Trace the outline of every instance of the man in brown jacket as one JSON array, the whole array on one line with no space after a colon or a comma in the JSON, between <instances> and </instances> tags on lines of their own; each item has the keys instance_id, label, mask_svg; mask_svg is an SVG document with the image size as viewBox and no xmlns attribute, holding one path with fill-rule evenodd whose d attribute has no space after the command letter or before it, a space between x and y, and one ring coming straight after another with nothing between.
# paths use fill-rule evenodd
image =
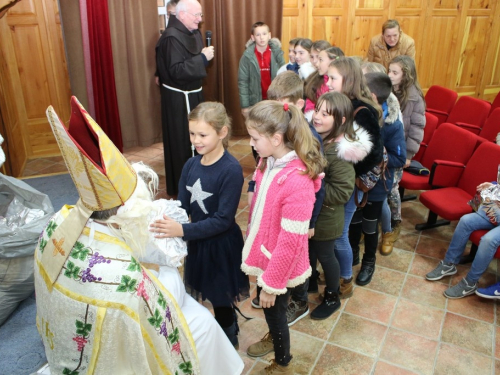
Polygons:
<instances>
[{"instance_id":1,"label":"man in brown jacket","mask_svg":"<svg viewBox=\"0 0 500 375\"><path fill-rule=\"evenodd\" d=\"M371 62L376 62L381 64L388 70L390 60L399 55L407 55L415 59L415 44L413 38L403 33L397 20L387 20L382 27L382 34L373 37L370 43L366 59Z\"/></svg>"}]
</instances>

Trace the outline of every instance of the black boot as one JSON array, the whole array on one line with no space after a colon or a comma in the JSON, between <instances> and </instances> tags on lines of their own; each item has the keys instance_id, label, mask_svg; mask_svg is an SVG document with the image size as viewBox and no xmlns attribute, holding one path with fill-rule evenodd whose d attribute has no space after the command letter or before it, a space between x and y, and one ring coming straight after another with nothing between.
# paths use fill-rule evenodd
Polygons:
<instances>
[{"instance_id":1,"label":"black boot","mask_svg":"<svg viewBox=\"0 0 500 375\"><path fill-rule=\"evenodd\" d=\"M356 284L362 286L366 285L370 283L375 270L375 259L371 260L367 260L363 259L360 271L356 279Z\"/></svg>"},{"instance_id":2,"label":"black boot","mask_svg":"<svg viewBox=\"0 0 500 375\"><path fill-rule=\"evenodd\" d=\"M239 344L237 336L239 332L239 328L237 320L237 315L235 309L237 309L237 307L233 307L232 311L233 315L233 322L231 326L227 327L222 327L222 328L229 340L236 350L240 349L239 348Z\"/></svg>"},{"instance_id":3,"label":"black boot","mask_svg":"<svg viewBox=\"0 0 500 375\"><path fill-rule=\"evenodd\" d=\"M318 291L318 281L320 273L316 270L314 270L309 278L308 293L317 293Z\"/></svg>"},{"instance_id":4,"label":"black boot","mask_svg":"<svg viewBox=\"0 0 500 375\"><path fill-rule=\"evenodd\" d=\"M359 246L357 246L352 248L353 257L352 266L355 266L359 264L360 262L359 250Z\"/></svg>"},{"instance_id":5,"label":"black boot","mask_svg":"<svg viewBox=\"0 0 500 375\"><path fill-rule=\"evenodd\" d=\"M341 304L339 297L338 292L334 292L326 288L325 289L324 298L322 302L311 314L311 319L322 320L328 318L340 308Z\"/></svg>"},{"instance_id":6,"label":"black boot","mask_svg":"<svg viewBox=\"0 0 500 375\"><path fill-rule=\"evenodd\" d=\"M237 337L239 329L239 328L236 322L234 322L231 326L224 328L222 328L232 345L234 346L237 351L239 347L238 337Z\"/></svg>"}]
</instances>

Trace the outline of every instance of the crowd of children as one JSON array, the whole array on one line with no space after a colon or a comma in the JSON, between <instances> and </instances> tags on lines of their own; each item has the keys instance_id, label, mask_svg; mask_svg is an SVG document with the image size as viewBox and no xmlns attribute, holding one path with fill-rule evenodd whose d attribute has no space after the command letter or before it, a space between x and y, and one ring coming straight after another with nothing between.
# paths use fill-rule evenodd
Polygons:
<instances>
[{"instance_id":1,"label":"crowd of children","mask_svg":"<svg viewBox=\"0 0 500 375\"><path fill-rule=\"evenodd\" d=\"M321 304L310 313L311 319L326 319L341 307L341 299L353 295L353 266L360 262L359 246L363 233L365 250L356 283L365 286L373 278L378 240L378 224L384 211L383 235L397 233L400 220L400 199L394 190L411 158L418 150L425 124L423 100L413 60L407 56L393 58L388 74L376 72L377 67L363 67L370 72L364 75L359 59L345 56L342 49L322 40L313 42L306 38L292 39L289 44L289 63L285 64L280 42L271 38L271 32L266 24L258 22L252 26L251 36L239 64L238 81L241 107L256 160L256 169L249 186L248 201L250 208L245 243L234 219L243 183L241 166L226 150L230 129L230 121L223 106L218 103L201 103L189 116L190 138L199 155L186 162L179 185L179 199L191 218L191 223L180 225L166 218L156 225L164 236L182 236L190 242L185 269L185 282L190 291L212 302L216 319L234 345L238 345L238 328L234 303L243 295L248 294L248 276L256 276L257 292L251 306L263 309L269 331L260 341L249 346L247 354L257 358L274 350L276 358L261 373L292 374L294 366L290 346L289 326L309 315L308 292L318 292L318 261L323 271L326 284Z\"/></svg>"}]
</instances>

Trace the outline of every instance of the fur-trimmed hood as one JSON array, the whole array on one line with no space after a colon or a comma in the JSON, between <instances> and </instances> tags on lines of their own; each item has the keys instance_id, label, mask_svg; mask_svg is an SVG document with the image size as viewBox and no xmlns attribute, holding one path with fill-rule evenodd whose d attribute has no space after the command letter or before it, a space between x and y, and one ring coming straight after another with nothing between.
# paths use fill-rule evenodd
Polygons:
<instances>
[{"instance_id":1,"label":"fur-trimmed hood","mask_svg":"<svg viewBox=\"0 0 500 375\"><path fill-rule=\"evenodd\" d=\"M269 42L269 45L271 49L281 49L281 41L277 38L271 38ZM251 38L246 42L245 47L247 49L253 44L255 47L255 43Z\"/></svg>"},{"instance_id":2,"label":"fur-trimmed hood","mask_svg":"<svg viewBox=\"0 0 500 375\"><path fill-rule=\"evenodd\" d=\"M337 145L337 155L339 158L355 164L363 160L370 152L373 146L373 144L370 139L370 135L365 129L361 127L357 124L354 124L354 129L356 133L357 139L353 141L346 138L344 134L338 137L335 141Z\"/></svg>"},{"instance_id":3,"label":"fur-trimmed hood","mask_svg":"<svg viewBox=\"0 0 500 375\"><path fill-rule=\"evenodd\" d=\"M355 118L355 124L367 131L370 137L370 141L374 144L367 156L361 161L354 165L357 176L366 173L374 167L379 164L383 156L383 144L381 136L381 128L379 123L377 110L370 105L357 99L353 99L352 102L354 110L360 107L366 107L368 110L363 109L356 113Z\"/></svg>"},{"instance_id":4,"label":"fur-trimmed hood","mask_svg":"<svg viewBox=\"0 0 500 375\"><path fill-rule=\"evenodd\" d=\"M399 119L400 115L400 107L399 102L396 96L391 92L391 93L386 102L387 102L388 108L388 114L384 121L385 123L390 124L394 123L395 121Z\"/></svg>"},{"instance_id":5,"label":"fur-trimmed hood","mask_svg":"<svg viewBox=\"0 0 500 375\"><path fill-rule=\"evenodd\" d=\"M311 62L307 62L300 65L299 70L299 76L302 80L306 80L310 75L316 71L316 69Z\"/></svg>"}]
</instances>

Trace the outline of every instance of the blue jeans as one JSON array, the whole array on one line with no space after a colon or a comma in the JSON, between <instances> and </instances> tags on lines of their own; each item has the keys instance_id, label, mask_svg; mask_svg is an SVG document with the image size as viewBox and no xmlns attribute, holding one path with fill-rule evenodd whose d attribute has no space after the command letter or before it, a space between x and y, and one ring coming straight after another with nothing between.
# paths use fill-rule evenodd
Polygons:
<instances>
[{"instance_id":1,"label":"blue jeans","mask_svg":"<svg viewBox=\"0 0 500 375\"><path fill-rule=\"evenodd\" d=\"M381 216L380 220L383 234L384 233L388 233L392 231L391 222L391 211L388 202L387 198L383 203Z\"/></svg>"},{"instance_id":2,"label":"blue jeans","mask_svg":"<svg viewBox=\"0 0 500 375\"><path fill-rule=\"evenodd\" d=\"M478 212L471 213L466 215L461 218L457 226L448 249L446 253L444 261L449 263L458 264L461 256L464 250L470 235L473 231L482 229L489 230L481 239L476 256L467 275L467 280L471 282L476 283L487 268L493 258L500 243L500 227L491 223L483 210L479 208Z\"/></svg>"},{"instance_id":3,"label":"blue jeans","mask_svg":"<svg viewBox=\"0 0 500 375\"><path fill-rule=\"evenodd\" d=\"M340 276L343 278L348 279L352 277L352 264L353 258L352 249L349 242L348 233L350 223L356 209L356 205L354 199L354 194L358 191L358 199L361 200L363 193L359 191L355 188L349 201L344 206L344 228L341 236L335 239L334 246L335 255L340 266Z\"/></svg>"}]
</instances>

